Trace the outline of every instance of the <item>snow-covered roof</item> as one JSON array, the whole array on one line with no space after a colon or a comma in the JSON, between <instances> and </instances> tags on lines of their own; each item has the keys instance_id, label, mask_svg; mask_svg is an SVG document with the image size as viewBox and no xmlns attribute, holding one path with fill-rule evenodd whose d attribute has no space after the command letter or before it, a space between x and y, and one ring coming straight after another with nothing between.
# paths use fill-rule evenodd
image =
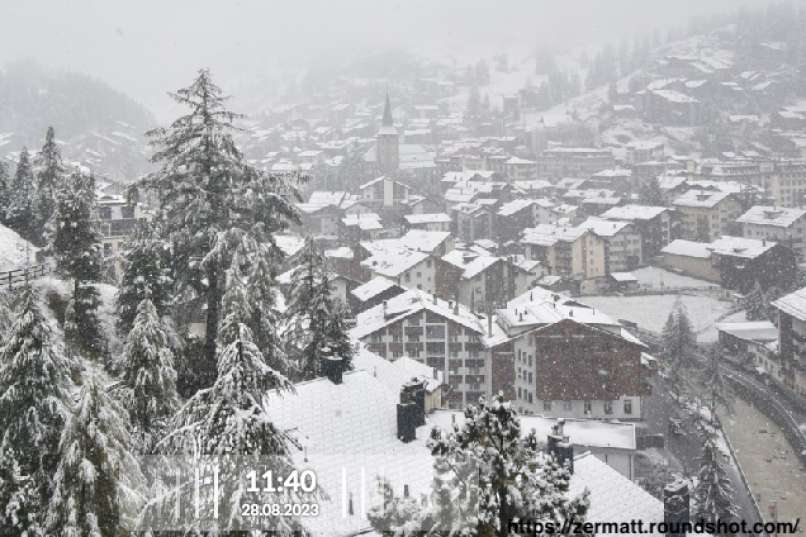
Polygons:
<instances>
[{"instance_id":1,"label":"snow-covered roof","mask_svg":"<svg viewBox=\"0 0 806 537\"><path fill-rule=\"evenodd\" d=\"M752 207L735 221L746 224L761 225L788 228L803 218L806 213L805 209L764 206L757 205Z\"/></svg>"},{"instance_id":2,"label":"snow-covered roof","mask_svg":"<svg viewBox=\"0 0 806 537\"><path fill-rule=\"evenodd\" d=\"M633 520L650 521L658 523L664 521L664 510L663 503L613 468L589 452L574 457L574 472L570 480L568 493L573 497L588 490L590 501L590 507L584 519L588 522L598 522L628 524ZM662 533L656 531L652 537L663 537ZM639 535L627 532L621 535Z\"/></svg>"},{"instance_id":3,"label":"snow-covered roof","mask_svg":"<svg viewBox=\"0 0 806 537\"><path fill-rule=\"evenodd\" d=\"M367 268L373 272L380 275L392 278L396 278L402 273L427 259L430 255L425 252L415 251L399 244L397 247L391 247L380 250L376 249L375 250L369 249L372 254L369 258L362 261L361 265Z\"/></svg>"},{"instance_id":4,"label":"snow-covered roof","mask_svg":"<svg viewBox=\"0 0 806 537\"><path fill-rule=\"evenodd\" d=\"M535 200L529 199L516 199L503 204L499 209L497 214L500 216L511 216L524 209L532 206L535 202Z\"/></svg>"},{"instance_id":5,"label":"snow-covered roof","mask_svg":"<svg viewBox=\"0 0 806 537\"><path fill-rule=\"evenodd\" d=\"M426 213L424 214L408 214L404 216L405 220L412 225L435 223L451 223L451 217L445 213Z\"/></svg>"},{"instance_id":6,"label":"snow-covered roof","mask_svg":"<svg viewBox=\"0 0 806 537\"><path fill-rule=\"evenodd\" d=\"M617 220L633 221L636 220L650 220L669 210L665 207L633 204L630 204L612 208L600 215L601 218Z\"/></svg>"},{"instance_id":7,"label":"snow-covered roof","mask_svg":"<svg viewBox=\"0 0 806 537\"><path fill-rule=\"evenodd\" d=\"M324 256L328 258L350 259L354 259L354 252L350 247L346 246L343 246L332 249L328 249L324 251Z\"/></svg>"},{"instance_id":8,"label":"snow-covered roof","mask_svg":"<svg viewBox=\"0 0 806 537\"><path fill-rule=\"evenodd\" d=\"M717 191L710 191L695 189L691 189L682 194L674 200L673 205L680 207L703 208L710 208L714 207L730 196L731 192Z\"/></svg>"},{"instance_id":9,"label":"snow-covered roof","mask_svg":"<svg viewBox=\"0 0 806 537\"><path fill-rule=\"evenodd\" d=\"M611 278L618 282L629 282L638 281L638 279L633 273L629 272L611 272L610 275Z\"/></svg>"},{"instance_id":10,"label":"snow-covered roof","mask_svg":"<svg viewBox=\"0 0 806 537\"><path fill-rule=\"evenodd\" d=\"M596 448L612 448L628 450L636 450L636 432L634 423L618 422L612 422L589 419L564 419L563 434L569 437L569 441L573 446ZM519 417L521 425L521 433L525 435L533 431L539 440L544 441L552 433L552 429L558 422L557 418L521 415ZM435 426L443 430L450 431L454 422L460 428L465 420L464 411L439 410L429 414L429 421Z\"/></svg>"},{"instance_id":11,"label":"snow-covered roof","mask_svg":"<svg viewBox=\"0 0 806 537\"><path fill-rule=\"evenodd\" d=\"M381 276L377 276L367 282L357 287L350 292L350 293L363 302L365 302L389 289L397 286L397 284L391 280Z\"/></svg>"},{"instance_id":12,"label":"snow-covered roof","mask_svg":"<svg viewBox=\"0 0 806 537\"><path fill-rule=\"evenodd\" d=\"M561 241L569 242L573 242L587 232L587 229L576 226L564 226L553 224L540 224L532 228L527 228L523 230L523 234L522 243L527 244L545 246L551 246Z\"/></svg>"},{"instance_id":13,"label":"snow-covered roof","mask_svg":"<svg viewBox=\"0 0 806 537\"><path fill-rule=\"evenodd\" d=\"M697 99L675 90L660 89L662 90L653 90L652 94L653 93L658 96L669 102L677 103L681 104L686 103L695 103L699 102Z\"/></svg>"},{"instance_id":14,"label":"snow-covered roof","mask_svg":"<svg viewBox=\"0 0 806 537\"><path fill-rule=\"evenodd\" d=\"M341 219L342 223L347 227L357 227L363 231L373 231L383 229L383 226L381 222L381 217L375 213L355 213L353 214L349 214Z\"/></svg>"},{"instance_id":15,"label":"snow-covered roof","mask_svg":"<svg viewBox=\"0 0 806 537\"><path fill-rule=\"evenodd\" d=\"M731 322L715 323L718 331L727 333L739 339L760 342L767 342L776 340L778 337L778 328L771 322L767 320L761 321Z\"/></svg>"},{"instance_id":16,"label":"snow-covered roof","mask_svg":"<svg viewBox=\"0 0 806 537\"><path fill-rule=\"evenodd\" d=\"M353 369L367 371L375 377L389 389L390 393L399 394L403 385L414 379L423 381L427 391L432 392L441 386L444 382L444 373L423 363L406 356L392 360L388 360L368 350L363 344L359 344L359 349L352 358Z\"/></svg>"},{"instance_id":17,"label":"snow-covered roof","mask_svg":"<svg viewBox=\"0 0 806 537\"><path fill-rule=\"evenodd\" d=\"M776 245L776 242L765 240L759 240L741 237L726 236L722 236L708 245L709 250L713 253L720 255L753 259L764 253Z\"/></svg>"},{"instance_id":18,"label":"snow-covered roof","mask_svg":"<svg viewBox=\"0 0 806 537\"><path fill-rule=\"evenodd\" d=\"M519 180L513 182L513 186L517 189L525 191L537 190L541 190L551 188L554 186L547 180Z\"/></svg>"},{"instance_id":19,"label":"snow-covered roof","mask_svg":"<svg viewBox=\"0 0 806 537\"><path fill-rule=\"evenodd\" d=\"M482 343L489 347L505 340L506 336L494 318L492 324L492 335L488 334L488 316L474 313L465 305L440 299L424 291L418 290L409 290L404 293L392 298L381 304L358 314L355 327L350 331L350 337L355 340L361 339L399 320L424 310L430 311L459 324L477 333L482 339Z\"/></svg>"},{"instance_id":20,"label":"snow-covered roof","mask_svg":"<svg viewBox=\"0 0 806 537\"><path fill-rule=\"evenodd\" d=\"M462 278L466 279L470 279L476 276L499 261L502 258L486 255L482 255L466 250L454 249L441 258L454 266L463 270Z\"/></svg>"},{"instance_id":21,"label":"snow-covered roof","mask_svg":"<svg viewBox=\"0 0 806 537\"><path fill-rule=\"evenodd\" d=\"M591 216L579 225L580 228L587 229L591 231L598 236L603 237L612 237L623 231L631 226L630 222L605 219Z\"/></svg>"},{"instance_id":22,"label":"snow-covered roof","mask_svg":"<svg viewBox=\"0 0 806 537\"><path fill-rule=\"evenodd\" d=\"M711 244L681 239L676 239L664 247L660 252L664 254L702 258L710 258L712 252L707 248Z\"/></svg>"},{"instance_id":23,"label":"snow-covered roof","mask_svg":"<svg viewBox=\"0 0 806 537\"><path fill-rule=\"evenodd\" d=\"M806 321L806 287L805 287L784 296L772 302L773 306L797 319Z\"/></svg>"}]
</instances>

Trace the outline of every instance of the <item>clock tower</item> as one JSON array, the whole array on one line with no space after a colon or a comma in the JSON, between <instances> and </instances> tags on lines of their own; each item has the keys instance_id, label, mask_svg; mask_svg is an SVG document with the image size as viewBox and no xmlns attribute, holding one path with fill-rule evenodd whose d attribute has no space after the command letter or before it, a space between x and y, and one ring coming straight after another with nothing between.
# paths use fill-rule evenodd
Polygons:
<instances>
[{"instance_id":1,"label":"clock tower","mask_svg":"<svg viewBox=\"0 0 806 537\"><path fill-rule=\"evenodd\" d=\"M377 134L376 145L376 157L379 170L382 174L390 176L395 176L399 168L399 135L394 125L389 95L387 92L381 127Z\"/></svg>"}]
</instances>

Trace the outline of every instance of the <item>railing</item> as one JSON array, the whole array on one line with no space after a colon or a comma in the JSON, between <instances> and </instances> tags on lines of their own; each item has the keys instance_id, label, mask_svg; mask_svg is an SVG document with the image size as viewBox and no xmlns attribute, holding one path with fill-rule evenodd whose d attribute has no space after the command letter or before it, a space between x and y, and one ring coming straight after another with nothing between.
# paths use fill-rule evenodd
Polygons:
<instances>
[{"instance_id":1,"label":"railing","mask_svg":"<svg viewBox=\"0 0 806 537\"><path fill-rule=\"evenodd\" d=\"M28 281L43 277L50 272L50 266L46 264L38 264L30 267L2 272L0 272L0 288L8 290L12 290Z\"/></svg>"}]
</instances>

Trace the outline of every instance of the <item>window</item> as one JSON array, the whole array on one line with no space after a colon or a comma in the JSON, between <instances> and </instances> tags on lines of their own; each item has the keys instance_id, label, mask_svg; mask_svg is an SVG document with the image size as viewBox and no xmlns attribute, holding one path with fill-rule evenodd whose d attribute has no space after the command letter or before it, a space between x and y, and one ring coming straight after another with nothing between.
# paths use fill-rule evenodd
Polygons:
<instances>
[{"instance_id":1,"label":"window","mask_svg":"<svg viewBox=\"0 0 806 537\"><path fill-rule=\"evenodd\" d=\"M121 207L121 212L122 218L129 219L134 218L134 207L132 206L125 206Z\"/></svg>"},{"instance_id":2,"label":"window","mask_svg":"<svg viewBox=\"0 0 806 537\"><path fill-rule=\"evenodd\" d=\"M427 325L426 328L426 337L429 339L445 339L445 325Z\"/></svg>"},{"instance_id":3,"label":"window","mask_svg":"<svg viewBox=\"0 0 806 537\"><path fill-rule=\"evenodd\" d=\"M612 414L613 412L613 408L612 401L605 401L604 404L604 413L608 415Z\"/></svg>"},{"instance_id":4,"label":"window","mask_svg":"<svg viewBox=\"0 0 806 537\"><path fill-rule=\"evenodd\" d=\"M592 406L591 401L584 401L583 409L584 413L584 414L588 415L592 413Z\"/></svg>"},{"instance_id":5,"label":"window","mask_svg":"<svg viewBox=\"0 0 806 537\"><path fill-rule=\"evenodd\" d=\"M564 401L563 404L563 410L567 411L571 411L572 409L572 401Z\"/></svg>"},{"instance_id":6,"label":"window","mask_svg":"<svg viewBox=\"0 0 806 537\"><path fill-rule=\"evenodd\" d=\"M631 415L632 413L632 400L630 399L625 399L623 403L624 414L627 415Z\"/></svg>"},{"instance_id":7,"label":"window","mask_svg":"<svg viewBox=\"0 0 806 537\"><path fill-rule=\"evenodd\" d=\"M100 207L98 210L99 218L102 219L111 219L111 208L109 207Z\"/></svg>"},{"instance_id":8,"label":"window","mask_svg":"<svg viewBox=\"0 0 806 537\"><path fill-rule=\"evenodd\" d=\"M404 275L404 278L406 282L410 282L411 280L411 274L408 272L407 271Z\"/></svg>"},{"instance_id":9,"label":"window","mask_svg":"<svg viewBox=\"0 0 806 537\"><path fill-rule=\"evenodd\" d=\"M552 402L550 401L543 401L543 410L546 411L551 411L552 407Z\"/></svg>"},{"instance_id":10,"label":"window","mask_svg":"<svg viewBox=\"0 0 806 537\"><path fill-rule=\"evenodd\" d=\"M533 395L530 391L528 394L528 402L531 403L533 402Z\"/></svg>"}]
</instances>

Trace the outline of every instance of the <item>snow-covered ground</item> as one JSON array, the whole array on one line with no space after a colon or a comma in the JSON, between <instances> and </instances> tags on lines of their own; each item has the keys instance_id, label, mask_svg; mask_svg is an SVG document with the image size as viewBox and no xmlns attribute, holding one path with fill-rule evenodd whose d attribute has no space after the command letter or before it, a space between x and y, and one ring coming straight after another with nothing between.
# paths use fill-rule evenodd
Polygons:
<instances>
[{"instance_id":1,"label":"snow-covered ground","mask_svg":"<svg viewBox=\"0 0 806 537\"><path fill-rule=\"evenodd\" d=\"M643 288L658 290L673 288L717 288L718 284L682 275L657 267L648 266L632 271L637 278L642 289Z\"/></svg>"},{"instance_id":2,"label":"snow-covered ground","mask_svg":"<svg viewBox=\"0 0 806 537\"><path fill-rule=\"evenodd\" d=\"M731 303L727 301L721 301L708 296L699 296L666 294L668 295L617 296L586 296L581 298L582 302L596 308L613 317L634 322L641 328L655 332L660 333L679 296L697 333L699 343L707 343L716 341L717 333L714 324L721 321L723 316L731 310ZM743 314L739 313L728 316L726 320L743 319Z\"/></svg>"},{"instance_id":3,"label":"snow-covered ground","mask_svg":"<svg viewBox=\"0 0 806 537\"><path fill-rule=\"evenodd\" d=\"M21 268L24 268L26 264L26 256L25 245L27 241L23 239L14 231L0 224L0 272ZM38 249L29 243L28 253L33 263L35 253Z\"/></svg>"}]
</instances>

